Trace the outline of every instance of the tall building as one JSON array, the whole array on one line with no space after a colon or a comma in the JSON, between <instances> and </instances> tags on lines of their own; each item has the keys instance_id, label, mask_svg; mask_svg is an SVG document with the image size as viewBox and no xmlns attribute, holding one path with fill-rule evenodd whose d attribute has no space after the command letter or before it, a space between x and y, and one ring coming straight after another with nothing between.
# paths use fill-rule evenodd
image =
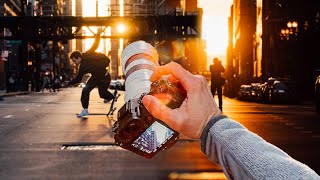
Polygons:
<instances>
[{"instance_id":1,"label":"tall building","mask_svg":"<svg viewBox=\"0 0 320 180\"><path fill-rule=\"evenodd\" d=\"M294 80L297 84L296 90L298 90L303 97L310 97L314 91L315 71L320 68L320 55L318 52L318 43L320 40L320 9L319 11L320 1L316 0L308 0L304 1L294 0L264 0L262 10L263 8L262 19L263 23L262 48L262 75L264 79L271 77L285 77Z\"/></svg>"},{"instance_id":2,"label":"tall building","mask_svg":"<svg viewBox=\"0 0 320 180\"><path fill-rule=\"evenodd\" d=\"M205 48L206 50L206 42L200 38L188 39L183 38L177 39L173 39L164 41L160 41L156 43L156 47L159 53L160 64L166 64L172 60L182 65L183 67L196 74L204 72L207 67L206 61L207 63ZM201 32L202 22L202 9L198 8L197 4L198 0L161 0L163 1L158 0L154 2L156 3L157 11L159 15L168 15L181 16L191 14L197 14L199 18L198 21L199 32ZM188 30L185 31L188 33ZM187 28L188 27L182 27Z\"/></svg>"},{"instance_id":3,"label":"tall building","mask_svg":"<svg viewBox=\"0 0 320 180\"><path fill-rule=\"evenodd\" d=\"M6 85L6 80L11 74L15 74L16 77L18 72L22 72L23 65L19 57L20 57L21 41L0 40L0 52L1 56L0 63L0 89L5 89ZM20 0L0 0L0 16L20 16L22 11L21 10L22 6ZM10 29L4 29L0 31L0 33L4 36L10 36L12 33L8 30Z\"/></svg>"},{"instance_id":4,"label":"tall building","mask_svg":"<svg viewBox=\"0 0 320 180\"><path fill-rule=\"evenodd\" d=\"M68 46L66 41L58 41L52 40L54 41L44 41L40 43L42 43L41 54L41 65L40 69L42 73L44 73L49 70L53 76L65 76L69 70L69 61L67 52L68 48L65 48ZM69 10L67 6L65 1L61 0L45 0L39 1L37 0L33 2L33 11L32 16L60 16L67 15ZM59 32L51 32L54 34L59 35Z\"/></svg>"},{"instance_id":5,"label":"tall building","mask_svg":"<svg viewBox=\"0 0 320 180\"><path fill-rule=\"evenodd\" d=\"M233 11L230 11L234 14L232 15L233 19L233 50L232 54L236 65L235 75L241 83L248 83L252 81L254 74L254 60L253 49L254 39L256 28L256 0L233 0Z\"/></svg>"},{"instance_id":6,"label":"tall building","mask_svg":"<svg viewBox=\"0 0 320 180\"><path fill-rule=\"evenodd\" d=\"M257 0L256 3L256 31L254 36L253 51L253 76L256 78L258 78L262 77L262 33L263 35L262 31L263 13L263 0Z\"/></svg>"}]
</instances>

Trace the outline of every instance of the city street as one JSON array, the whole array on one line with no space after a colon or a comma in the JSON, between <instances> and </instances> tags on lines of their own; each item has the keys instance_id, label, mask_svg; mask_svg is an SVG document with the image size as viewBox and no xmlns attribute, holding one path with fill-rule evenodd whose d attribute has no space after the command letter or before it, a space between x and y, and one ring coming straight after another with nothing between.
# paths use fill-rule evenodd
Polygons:
<instances>
[{"instance_id":1,"label":"city street","mask_svg":"<svg viewBox=\"0 0 320 180\"><path fill-rule=\"evenodd\" d=\"M109 108L110 104L104 104L98 95L97 88L91 92L89 111L92 115L85 119L78 119L75 114L81 111L80 97L82 88L68 88L56 93L45 92L41 93L35 92L25 95L6 97L0 103L0 179L178 179L184 177L191 179L201 179L201 172L208 172L204 179L217 179L221 172L220 167L211 163L199 149L199 141L192 140L180 135L180 139L171 149L158 153L151 161L114 145L114 141L111 127L117 117L116 113L109 117L103 115ZM320 157L319 153L320 141L320 116L316 114L311 104L296 105L262 104L239 101L235 99L224 98L224 114L244 124L247 128L261 136L266 140L276 145L298 160L308 165L320 174ZM116 106L118 110L123 104L124 92L122 91Z\"/></svg>"}]
</instances>

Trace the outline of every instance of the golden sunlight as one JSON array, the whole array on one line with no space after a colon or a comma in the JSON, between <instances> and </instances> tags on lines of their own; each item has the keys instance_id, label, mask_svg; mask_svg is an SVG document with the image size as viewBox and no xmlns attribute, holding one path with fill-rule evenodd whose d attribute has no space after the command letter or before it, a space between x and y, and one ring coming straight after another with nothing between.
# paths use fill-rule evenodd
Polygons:
<instances>
[{"instance_id":1,"label":"golden sunlight","mask_svg":"<svg viewBox=\"0 0 320 180\"><path fill-rule=\"evenodd\" d=\"M204 16L203 19L204 22L215 22L213 23L204 23L203 26L203 38L207 40L207 49L206 49L208 53L216 55L221 55L226 53L226 49L228 44L228 23L225 17L220 16L216 16L210 17Z\"/></svg>"},{"instance_id":2,"label":"golden sunlight","mask_svg":"<svg viewBox=\"0 0 320 180\"><path fill-rule=\"evenodd\" d=\"M223 62L221 63L226 64L226 53L228 42L228 18L230 14L230 7L232 3L232 0L198 0L198 6L203 9L202 31L203 37L206 41L207 63L212 65L212 59L217 56Z\"/></svg>"},{"instance_id":3,"label":"golden sunlight","mask_svg":"<svg viewBox=\"0 0 320 180\"><path fill-rule=\"evenodd\" d=\"M120 24L117 26L117 30L120 34L124 33L126 28L124 24Z\"/></svg>"},{"instance_id":4,"label":"golden sunlight","mask_svg":"<svg viewBox=\"0 0 320 180\"><path fill-rule=\"evenodd\" d=\"M107 0L100 0L96 1L88 0L82 0L82 9L83 17L94 17L98 15L99 16L109 16L108 7L111 1ZM110 45L110 39L101 39L100 42L99 46L97 49L97 51L107 54L107 51L109 51L111 46ZM83 33L87 35L87 36L91 36L95 35L92 33L96 33L97 29L97 27L83 27ZM84 42L84 51L88 50L92 45L94 41L94 39L85 39ZM109 28L108 28L101 34L104 35L110 35ZM96 10L96 2L98 2L98 13Z\"/></svg>"}]
</instances>

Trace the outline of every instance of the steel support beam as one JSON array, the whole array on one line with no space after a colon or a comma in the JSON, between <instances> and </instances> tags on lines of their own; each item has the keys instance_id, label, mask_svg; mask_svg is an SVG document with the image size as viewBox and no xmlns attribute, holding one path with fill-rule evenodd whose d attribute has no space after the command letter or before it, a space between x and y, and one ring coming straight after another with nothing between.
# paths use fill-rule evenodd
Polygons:
<instances>
[{"instance_id":1,"label":"steel support beam","mask_svg":"<svg viewBox=\"0 0 320 180\"><path fill-rule=\"evenodd\" d=\"M85 17L63 16L26 16L4 17L0 17L0 30L7 28L12 32L12 36L0 36L0 39L11 40L24 40L36 42L47 41L51 40L54 41L59 41L73 39L79 39L92 38L92 36L85 36L79 33L82 27L97 26L115 27L120 23L125 24L127 28L127 33L109 36L104 36L101 38L117 38L136 39L155 38L159 39L168 38L183 38L196 37L200 36L198 24L198 15L178 16L162 15L164 16L139 16L121 17L117 16L103 17Z\"/></svg>"}]
</instances>

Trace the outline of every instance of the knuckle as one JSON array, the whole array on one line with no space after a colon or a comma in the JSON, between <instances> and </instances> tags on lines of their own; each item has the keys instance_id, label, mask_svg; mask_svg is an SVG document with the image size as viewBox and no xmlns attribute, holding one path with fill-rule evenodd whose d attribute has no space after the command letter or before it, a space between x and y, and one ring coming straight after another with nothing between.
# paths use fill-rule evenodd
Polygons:
<instances>
[{"instance_id":1,"label":"knuckle","mask_svg":"<svg viewBox=\"0 0 320 180\"><path fill-rule=\"evenodd\" d=\"M179 64L172 61L172 62L169 63L169 65L176 69L176 68L179 69L183 67Z\"/></svg>"}]
</instances>

